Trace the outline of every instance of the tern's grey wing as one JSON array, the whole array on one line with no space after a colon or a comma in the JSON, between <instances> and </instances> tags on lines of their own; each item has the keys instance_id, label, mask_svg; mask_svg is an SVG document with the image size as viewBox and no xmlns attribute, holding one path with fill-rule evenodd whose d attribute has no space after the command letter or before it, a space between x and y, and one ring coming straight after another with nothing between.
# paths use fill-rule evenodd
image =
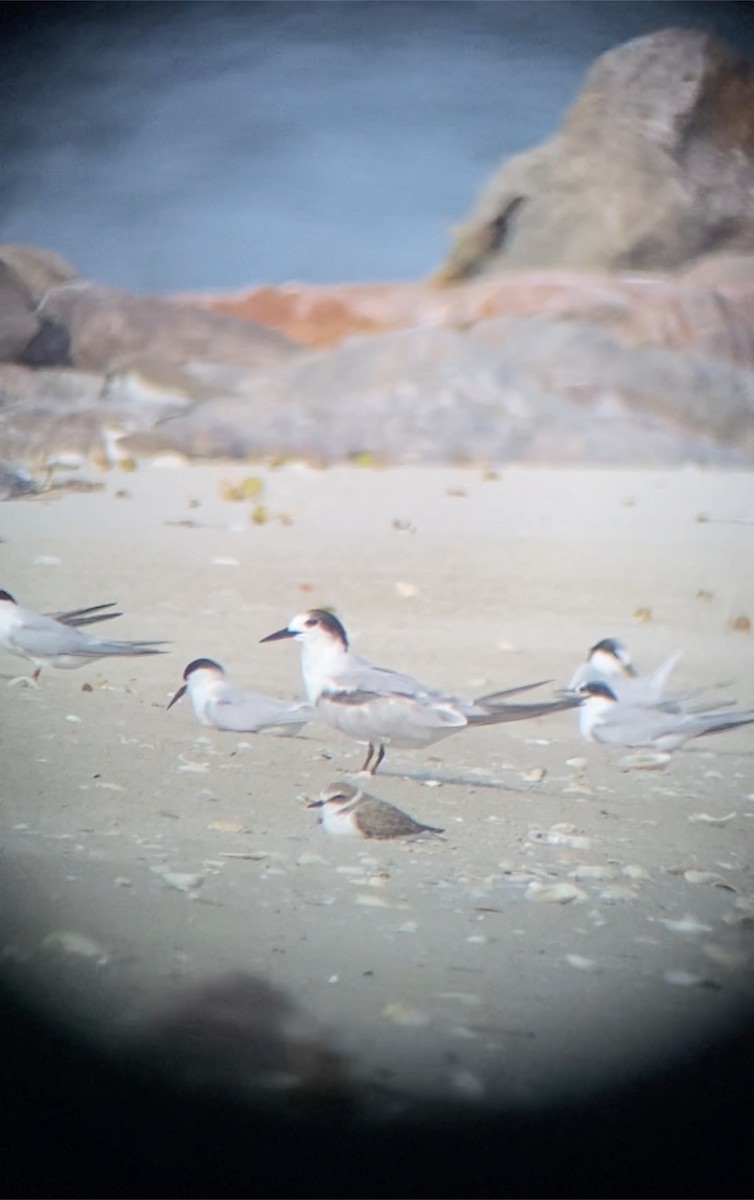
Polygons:
<instances>
[{"instance_id":1,"label":"tern's grey wing","mask_svg":"<svg viewBox=\"0 0 754 1200\"><path fill-rule=\"evenodd\" d=\"M303 727L313 716L313 709L308 705L285 701L255 693L231 686L224 690L221 697L207 704L206 715L216 727L229 731L244 732L257 732L265 728L283 725Z\"/></svg>"},{"instance_id":2,"label":"tern's grey wing","mask_svg":"<svg viewBox=\"0 0 754 1200\"><path fill-rule=\"evenodd\" d=\"M562 699L553 701L545 701L538 703L495 705L487 709L479 709L465 710L470 725L487 725L524 720L579 707L581 700L571 695Z\"/></svg>"},{"instance_id":3,"label":"tern's grey wing","mask_svg":"<svg viewBox=\"0 0 754 1200\"><path fill-rule=\"evenodd\" d=\"M702 736L708 733L719 732L746 724L754 722L754 711L740 711L729 713L710 713L695 716L690 719L699 727L697 736Z\"/></svg>"},{"instance_id":4,"label":"tern's grey wing","mask_svg":"<svg viewBox=\"0 0 754 1200\"><path fill-rule=\"evenodd\" d=\"M61 623L49 616L24 610L22 616L22 622L11 629L8 636L9 643L22 653L43 656L53 656L63 654L78 654L84 652L95 640L74 628Z\"/></svg>"},{"instance_id":5,"label":"tern's grey wing","mask_svg":"<svg viewBox=\"0 0 754 1200\"><path fill-rule=\"evenodd\" d=\"M106 612L105 610L115 608L117 601L74 610L43 614L66 625L78 627L98 623L117 618L124 615L120 612Z\"/></svg>"},{"instance_id":6,"label":"tern's grey wing","mask_svg":"<svg viewBox=\"0 0 754 1200\"><path fill-rule=\"evenodd\" d=\"M84 659L90 658L95 659L110 656L143 656L167 652L159 648L164 642L141 642L109 641L90 638L73 628L58 626L57 629L22 629L13 631L9 639L10 644L22 653L33 658L50 659L65 656Z\"/></svg>"},{"instance_id":7,"label":"tern's grey wing","mask_svg":"<svg viewBox=\"0 0 754 1200\"><path fill-rule=\"evenodd\" d=\"M352 654L349 665L339 672L332 682L338 689L346 691L350 690L368 692L387 695L393 693L400 695L430 697L443 697L444 693L431 689L427 685L408 675L386 668L378 667Z\"/></svg>"},{"instance_id":8,"label":"tern's grey wing","mask_svg":"<svg viewBox=\"0 0 754 1200\"><path fill-rule=\"evenodd\" d=\"M499 702L511 696L521 694L545 685L553 680L543 680L525 685L520 685L510 688L494 692L475 699L474 704L480 706L488 705L493 706Z\"/></svg>"},{"instance_id":9,"label":"tern's grey wing","mask_svg":"<svg viewBox=\"0 0 754 1200\"><path fill-rule=\"evenodd\" d=\"M371 742L376 739L401 746L424 745L465 726L468 722L460 708L450 701L434 700L425 696L393 692L357 690L329 688L320 695L318 707L326 713L326 719L351 736Z\"/></svg>"},{"instance_id":10,"label":"tern's grey wing","mask_svg":"<svg viewBox=\"0 0 754 1200\"><path fill-rule=\"evenodd\" d=\"M660 709L635 706L625 706L613 710L603 722L594 726L592 736L600 743L630 747L651 746L669 738L684 740L700 732L695 723L695 719L684 715L665 712Z\"/></svg>"}]
</instances>

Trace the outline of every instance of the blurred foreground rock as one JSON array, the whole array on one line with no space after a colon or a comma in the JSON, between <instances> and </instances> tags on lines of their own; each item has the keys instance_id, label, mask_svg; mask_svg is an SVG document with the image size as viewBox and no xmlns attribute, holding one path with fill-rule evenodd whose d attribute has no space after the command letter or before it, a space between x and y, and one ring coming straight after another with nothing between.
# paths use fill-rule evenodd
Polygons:
<instances>
[{"instance_id":1,"label":"blurred foreground rock","mask_svg":"<svg viewBox=\"0 0 754 1200\"><path fill-rule=\"evenodd\" d=\"M489 181L467 219L456 230L453 248L436 276L445 283L479 273L559 266L590 270L677 270L710 255L754 252L754 68L736 52L703 31L668 28L628 42L597 58L558 132L548 142L509 159Z\"/></svg>"},{"instance_id":2,"label":"blurred foreground rock","mask_svg":"<svg viewBox=\"0 0 754 1200\"><path fill-rule=\"evenodd\" d=\"M314 1022L285 993L260 978L240 970L223 974L163 996L157 1005L132 1026L121 1047L131 1065L139 1065L152 1076L166 1079L196 1092L263 1102L267 1107L278 1104L291 1113L321 1121L346 1118L353 1110L356 1093L344 1062L324 1044Z\"/></svg>"}]
</instances>

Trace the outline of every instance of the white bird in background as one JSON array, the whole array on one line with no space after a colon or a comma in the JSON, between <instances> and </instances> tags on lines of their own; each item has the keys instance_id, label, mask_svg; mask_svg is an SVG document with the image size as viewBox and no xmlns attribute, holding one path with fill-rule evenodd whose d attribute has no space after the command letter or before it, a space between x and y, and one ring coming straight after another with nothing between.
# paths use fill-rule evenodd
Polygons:
<instances>
[{"instance_id":1,"label":"white bird in background","mask_svg":"<svg viewBox=\"0 0 754 1200\"><path fill-rule=\"evenodd\" d=\"M634 666L627 648L620 639L610 637L601 640L591 647L585 661L579 666L564 690L565 694L578 692L582 684L592 682L605 682L621 701L652 707L658 707L668 712L683 713L696 711L687 707L687 701L712 688L728 686L724 684L705 685L680 693L665 695L665 688L670 674L682 656L682 650L667 657L650 675L640 675ZM722 701L715 703L702 703L698 711L703 712L729 705L731 701Z\"/></svg>"},{"instance_id":2,"label":"white bird in background","mask_svg":"<svg viewBox=\"0 0 754 1200\"><path fill-rule=\"evenodd\" d=\"M328 611L316 609L299 614L284 628L260 640L264 642L295 637L301 644L303 681L308 699L325 721L353 738L368 742L368 751L361 769L374 775L383 759L387 744L410 748L424 747L468 726L487 725L522 720L573 707L579 702L577 696L535 704L499 705L465 699L429 687L410 676L375 665L350 651L346 632L339 620ZM495 694L495 699L529 690L542 685L536 682Z\"/></svg>"},{"instance_id":3,"label":"white bird in background","mask_svg":"<svg viewBox=\"0 0 754 1200\"><path fill-rule=\"evenodd\" d=\"M603 680L580 684L579 691L582 701L578 714L580 732L586 741L625 747L648 747L661 751L673 751L691 739L754 722L754 711L742 711L725 713L677 713L624 700Z\"/></svg>"},{"instance_id":4,"label":"white bird in background","mask_svg":"<svg viewBox=\"0 0 754 1200\"><path fill-rule=\"evenodd\" d=\"M327 834L370 839L415 838L425 835L441 839L444 829L420 823L397 807L349 784L333 783L322 790L319 799L310 803L308 807L321 809L320 823Z\"/></svg>"},{"instance_id":5,"label":"white bird in background","mask_svg":"<svg viewBox=\"0 0 754 1200\"><path fill-rule=\"evenodd\" d=\"M97 638L80 631L78 627L114 618L122 614L103 612L113 604L101 605L54 614L42 614L20 607L10 593L0 589L0 647L35 664L35 670L30 677L20 677L10 681L9 686L19 682L36 683L43 667L50 666L59 669L74 669L102 658L113 656L143 656L166 652L159 649L165 642L139 641L110 641Z\"/></svg>"},{"instance_id":6,"label":"white bird in background","mask_svg":"<svg viewBox=\"0 0 754 1200\"><path fill-rule=\"evenodd\" d=\"M239 688L228 680L222 667L213 660L202 658L190 662L183 672L184 683L175 694L167 707L171 708L187 691L197 720L203 725L234 732L260 732L272 728L284 729L290 736L297 734L314 715L312 707L307 704L282 700Z\"/></svg>"}]
</instances>

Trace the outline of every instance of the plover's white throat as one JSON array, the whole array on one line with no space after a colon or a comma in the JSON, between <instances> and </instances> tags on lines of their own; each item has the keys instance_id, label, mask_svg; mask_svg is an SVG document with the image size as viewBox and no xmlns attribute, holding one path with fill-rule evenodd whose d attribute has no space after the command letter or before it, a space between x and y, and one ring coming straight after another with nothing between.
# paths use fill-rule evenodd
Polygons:
<instances>
[{"instance_id":1,"label":"plover's white throat","mask_svg":"<svg viewBox=\"0 0 754 1200\"><path fill-rule=\"evenodd\" d=\"M53 614L40 614L19 606L12 595L0 589L0 646L16 656L32 662L36 667L31 676L12 680L11 684L23 681L35 683L43 667L50 666L59 669L74 669L96 660L112 656L141 656L163 653L160 647L167 643L147 641L112 641L97 638L81 631L79 627L111 619L122 614L106 612L113 604L107 604Z\"/></svg>"},{"instance_id":2,"label":"plover's white throat","mask_svg":"<svg viewBox=\"0 0 754 1200\"><path fill-rule=\"evenodd\" d=\"M320 821L326 833L342 836L360 837L366 839L415 838L424 836L439 838L445 831L441 828L423 824L393 805L349 784L334 783L323 789L318 800L308 806L320 810Z\"/></svg>"},{"instance_id":3,"label":"plover's white throat","mask_svg":"<svg viewBox=\"0 0 754 1200\"><path fill-rule=\"evenodd\" d=\"M754 722L754 711L680 713L630 702L620 698L608 683L596 681L582 684L579 689L582 701L578 714L580 732L585 740L623 747L648 747L662 751L673 751L691 739Z\"/></svg>"},{"instance_id":4,"label":"plover's white throat","mask_svg":"<svg viewBox=\"0 0 754 1200\"><path fill-rule=\"evenodd\" d=\"M169 710L187 691L197 720L204 725L235 732L259 732L276 728L292 736L299 732L315 713L309 704L282 700L239 688L228 680L222 667L214 660L202 658L189 663L183 674L184 682L167 705Z\"/></svg>"},{"instance_id":5,"label":"plover's white throat","mask_svg":"<svg viewBox=\"0 0 754 1200\"><path fill-rule=\"evenodd\" d=\"M302 673L307 697L322 718L334 727L356 739L368 742L368 752L361 770L374 774L382 761L387 744L408 748L424 747L468 726L495 724L521 720L567 709L579 702L575 697L533 704L502 704L501 699L541 686L541 682L515 687L475 702L431 688L412 677L393 670L376 666L350 650L345 628L331 612L316 609L299 614L284 628L262 639L266 642L295 637L301 648Z\"/></svg>"}]
</instances>

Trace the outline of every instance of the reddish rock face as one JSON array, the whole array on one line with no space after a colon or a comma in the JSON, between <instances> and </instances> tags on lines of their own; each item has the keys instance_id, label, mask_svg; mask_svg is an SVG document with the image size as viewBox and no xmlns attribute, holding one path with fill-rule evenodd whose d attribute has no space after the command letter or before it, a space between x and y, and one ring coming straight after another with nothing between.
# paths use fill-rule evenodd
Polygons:
<instances>
[{"instance_id":1,"label":"reddish rock face","mask_svg":"<svg viewBox=\"0 0 754 1200\"><path fill-rule=\"evenodd\" d=\"M754 278L728 282L714 281L714 264L710 262L698 280L656 276L619 276L573 271L518 272L504 278L477 280L441 290L422 283L314 286L302 284L260 288L236 296L194 297L191 301L268 326L308 346L330 346L354 334L379 333L402 328L469 328L484 320L500 316L537 317L582 323L609 330L625 344L686 350L754 368Z\"/></svg>"}]
</instances>

